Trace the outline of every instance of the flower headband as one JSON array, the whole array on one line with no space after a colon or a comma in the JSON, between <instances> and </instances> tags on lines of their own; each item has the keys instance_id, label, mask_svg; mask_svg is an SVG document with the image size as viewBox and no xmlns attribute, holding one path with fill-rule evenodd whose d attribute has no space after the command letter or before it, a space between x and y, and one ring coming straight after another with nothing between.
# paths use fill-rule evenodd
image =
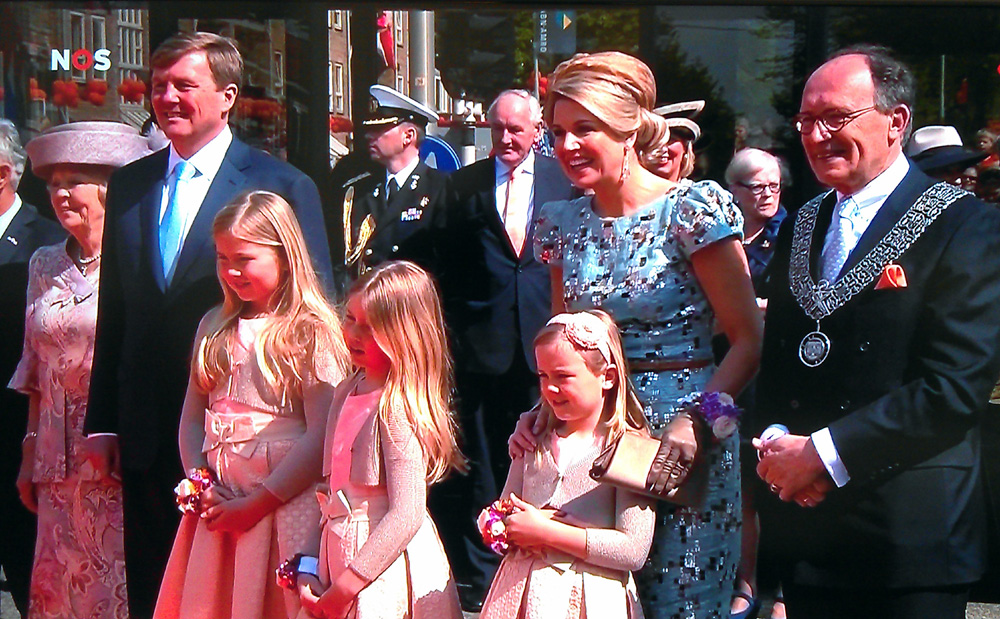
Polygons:
<instances>
[{"instance_id":1,"label":"flower headband","mask_svg":"<svg viewBox=\"0 0 1000 619\"><path fill-rule=\"evenodd\" d=\"M612 358L607 325L599 317L587 312L578 312L576 313L564 313L554 316L547 322L546 326L555 325L563 325L565 335L570 342L585 350L598 350L607 363L612 363Z\"/></svg>"}]
</instances>

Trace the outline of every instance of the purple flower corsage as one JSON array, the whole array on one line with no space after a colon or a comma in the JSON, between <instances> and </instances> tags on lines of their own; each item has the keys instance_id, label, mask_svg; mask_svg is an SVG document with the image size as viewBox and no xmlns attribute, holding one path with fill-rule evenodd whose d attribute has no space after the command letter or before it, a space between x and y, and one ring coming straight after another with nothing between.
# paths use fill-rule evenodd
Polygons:
<instances>
[{"instance_id":1,"label":"purple flower corsage","mask_svg":"<svg viewBox=\"0 0 1000 619\"><path fill-rule=\"evenodd\" d=\"M684 397L680 401L682 411L698 416L710 427L715 438L721 440L733 434L738 429L738 421L742 411L734 402L733 398L728 394L721 392L696 392Z\"/></svg>"}]
</instances>

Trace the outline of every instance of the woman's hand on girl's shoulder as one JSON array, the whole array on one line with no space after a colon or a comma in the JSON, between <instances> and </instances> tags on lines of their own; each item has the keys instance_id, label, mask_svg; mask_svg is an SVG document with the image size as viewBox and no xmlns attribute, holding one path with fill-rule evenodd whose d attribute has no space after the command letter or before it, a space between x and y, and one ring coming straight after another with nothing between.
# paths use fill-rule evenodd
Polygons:
<instances>
[{"instance_id":1,"label":"woman's hand on girl's shoulder","mask_svg":"<svg viewBox=\"0 0 1000 619\"><path fill-rule=\"evenodd\" d=\"M523 413L519 417L514 430L508 441L508 450L510 458L514 460L534 451L537 445L537 437L544 429L547 423L547 419L541 412L540 408L536 407Z\"/></svg>"}]
</instances>

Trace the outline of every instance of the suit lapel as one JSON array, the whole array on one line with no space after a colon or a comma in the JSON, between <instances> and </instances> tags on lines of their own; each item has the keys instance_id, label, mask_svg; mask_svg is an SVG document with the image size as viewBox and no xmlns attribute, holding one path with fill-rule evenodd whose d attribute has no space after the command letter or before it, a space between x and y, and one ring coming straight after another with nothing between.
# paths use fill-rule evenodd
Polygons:
<instances>
[{"instance_id":1,"label":"suit lapel","mask_svg":"<svg viewBox=\"0 0 1000 619\"><path fill-rule=\"evenodd\" d=\"M169 149L165 148L155 155L163 161L157 164L158 171L156 177L145 194L140 200L141 240L141 245L146 248L155 280L161 292L166 290L166 284L162 269L162 260L159 247L159 218L165 180L167 173L166 169L169 159Z\"/></svg>"},{"instance_id":2,"label":"suit lapel","mask_svg":"<svg viewBox=\"0 0 1000 619\"><path fill-rule=\"evenodd\" d=\"M22 253L27 245L27 238L28 228L31 222L33 210L30 206L22 201L21 207L11 221L0 240L0 265L12 262Z\"/></svg>"},{"instance_id":3,"label":"suit lapel","mask_svg":"<svg viewBox=\"0 0 1000 619\"><path fill-rule=\"evenodd\" d=\"M247 179L243 171L250 165L246 156L248 147L234 137L232 142L223 160L218 172L197 212L183 244L171 285L175 286L196 261L199 256L212 241L211 236L211 227L216 214L246 185Z\"/></svg>"},{"instance_id":4,"label":"suit lapel","mask_svg":"<svg viewBox=\"0 0 1000 619\"><path fill-rule=\"evenodd\" d=\"M483 188L481 200L486 211L485 218L498 240L498 244L504 248L504 252L511 261L516 263L518 259L512 247L503 222L496 196L496 162L495 157L488 158L489 165L483 165L483 176L480 182Z\"/></svg>"},{"instance_id":5,"label":"suit lapel","mask_svg":"<svg viewBox=\"0 0 1000 619\"><path fill-rule=\"evenodd\" d=\"M917 170L916 166L911 166L910 170L893 192L887 198L859 240L857 245L849 255L840 273L846 273L865 257L892 228L912 205L916 199L931 183L929 179Z\"/></svg>"}]
</instances>

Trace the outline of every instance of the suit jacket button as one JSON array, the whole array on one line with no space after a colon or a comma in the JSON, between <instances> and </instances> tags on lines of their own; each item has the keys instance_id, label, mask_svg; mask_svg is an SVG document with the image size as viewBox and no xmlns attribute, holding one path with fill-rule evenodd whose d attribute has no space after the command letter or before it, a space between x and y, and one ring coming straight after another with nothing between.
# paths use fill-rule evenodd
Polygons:
<instances>
[{"instance_id":1,"label":"suit jacket button","mask_svg":"<svg viewBox=\"0 0 1000 619\"><path fill-rule=\"evenodd\" d=\"M371 254L372 256L373 251L371 248L367 248L369 249L366 249L365 254L370 256Z\"/></svg>"},{"instance_id":2,"label":"suit jacket button","mask_svg":"<svg viewBox=\"0 0 1000 619\"><path fill-rule=\"evenodd\" d=\"M842 411L848 411L851 404L849 400L845 399L840 403L839 408Z\"/></svg>"},{"instance_id":3,"label":"suit jacket button","mask_svg":"<svg viewBox=\"0 0 1000 619\"><path fill-rule=\"evenodd\" d=\"M391 250L393 253L397 252L399 248L398 245L393 245L391 249Z\"/></svg>"},{"instance_id":4,"label":"suit jacket button","mask_svg":"<svg viewBox=\"0 0 1000 619\"><path fill-rule=\"evenodd\" d=\"M866 341L862 341L858 346L858 351L863 353L868 351L870 346L870 342Z\"/></svg>"},{"instance_id":5,"label":"suit jacket button","mask_svg":"<svg viewBox=\"0 0 1000 619\"><path fill-rule=\"evenodd\" d=\"M794 409L798 409L800 405L799 401L794 399L789 402L789 404L790 408Z\"/></svg>"}]
</instances>

